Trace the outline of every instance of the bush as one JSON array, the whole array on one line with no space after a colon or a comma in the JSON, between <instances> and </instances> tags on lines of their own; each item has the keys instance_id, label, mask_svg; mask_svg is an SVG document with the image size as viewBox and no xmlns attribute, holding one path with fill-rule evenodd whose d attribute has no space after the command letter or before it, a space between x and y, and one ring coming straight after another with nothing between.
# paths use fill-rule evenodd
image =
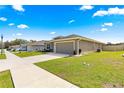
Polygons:
<instances>
[{"instance_id":1,"label":"bush","mask_svg":"<svg viewBox=\"0 0 124 93\"><path fill-rule=\"evenodd\" d=\"M101 52L101 49L100 48L96 50L98 51L95 52Z\"/></svg>"},{"instance_id":2,"label":"bush","mask_svg":"<svg viewBox=\"0 0 124 93\"><path fill-rule=\"evenodd\" d=\"M11 50L14 52L17 50L15 49Z\"/></svg>"},{"instance_id":3,"label":"bush","mask_svg":"<svg viewBox=\"0 0 124 93\"><path fill-rule=\"evenodd\" d=\"M76 55L76 51L73 51L73 54Z\"/></svg>"},{"instance_id":4,"label":"bush","mask_svg":"<svg viewBox=\"0 0 124 93\"><path fill-rule=\"evenodd\" d=\"M82 50L80 48L79 50L79 54L81 54Z\"/></svg>"}]
</instances>

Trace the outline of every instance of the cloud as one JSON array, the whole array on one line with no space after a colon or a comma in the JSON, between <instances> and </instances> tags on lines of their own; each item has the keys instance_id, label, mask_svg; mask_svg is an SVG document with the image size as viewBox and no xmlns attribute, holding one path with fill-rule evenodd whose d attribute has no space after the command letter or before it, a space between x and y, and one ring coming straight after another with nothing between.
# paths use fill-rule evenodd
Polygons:
<instances>
[{"instance_id":1,"label":"cloud","mask_svg":"<svg viewBox=\"0 0 124 93\"><path fill-rule=\"evenodd\" d=\"M25 10L22 5L13 5L12 8L17 11L24 12Z\"/></svg>"},{"instance_id":2,"label":"cloud","mask_svg":"<svg viewBox=\"0 0 124 93\"><path fill-rule=\"evenodd\" d=\"M75 20L71 20L67 23L70 24L75 22Z\"/></svg>"},{"instance_id":3,"label":"cloud","mask_svg":"<svg viewBox=\"0 0 124 93\"><path fill-rule=\"evenodd\" d=\"M108 15L108 12L103 10L100 10L93 14L94 18L96 16L101 16Z\"/></svg>"},{"instance_id":4,"label":"cloud","mask_svg":"<svg viewBox=\"0 0 124 93\"><path fill-rule=\"evenodd\" d=\"M90 10L94 8L93 6L89 5L84 5L80 7L80 10Z\"/></svg>"},{"instance_id":5,"label":"cloud","mask_svg":"<svg viewBox=\"0 0 124 93\"><path fill-rule=\"evenodd\" d=\"M16 27L18 28L23 29L30 28L28 26L24 24L21 24Z\"/></svg>"},{"instance_id":6,"label":"cloud","mask_svg":"<svg viewBox=\"0 0 124 93\"><path fill-rule=\"evenodd\" d=\"M14 26L16 24L12 23L7 24L10 26Z\"/></svg>"},{"instance_id":7,"label":"cloud","mask_svg":"<svg viewBox=\"0 0 124 93\"><path fill-rule=\"evenodd\" d=\"M99 31L104 32L108 30L109 29L105 28L103 28Z\"/></svg>"},{"instance_id":8,"label":"cloud","mask_svg":"<svg viewBox=\"0 0 124 93\"><path fill-rule=\"evenodd\" d=\"M107 10L101 10L97 11L93 14L94 18L96 16L100 16L113 15L124 15L124 8L120 8L116 7L114 8L110 8Z\"/></svg>"},{"instance_id":9,"label":"cloud","mask_svg":"<svg viewBox=\"0 0 124 93\"><path fill-rule=\"evenodd\" d=\"M56 34L56 32L50 32L51 36L52 35Z\"/></svg>"},{"instance_id":10,"label":"cloud","mask_svg":"<svg viewBox=\"0 0 124 93\"><path fill-rule=\"evenodd\" d=\"M0 21L7 21L7 18L3 17L0 17Z\"/></svg>"},{"instance_id":11,"label":"cloud","mask_svg":"<svg viewBox=\"0 0 124 93\"><path fill-rule=\"evenodd\" d=\"M20 36L22 35L22 33L18 33L15 35Z\"/></svg>"},{"instance_id":12,"label":"cloud","mask_svg":"<svg viewBox=\"0 0 124 93\"><path fill-rule=\"evenodd\" d=\"M22 36L24 34L20 33L15 33L17 34L12 34L12 36L15 36L13 37L18 36Z\"/></svg>"},{"instance_id":13,"label":"cloud","mask_svg":"<svg viewBox=\"0 0 124 93\"><path fill-rule=\"evenodd\" d=\"M113 23L104 23L102 26L102 27L107 26L113 26Z\"/></svg>"}]
</instances>

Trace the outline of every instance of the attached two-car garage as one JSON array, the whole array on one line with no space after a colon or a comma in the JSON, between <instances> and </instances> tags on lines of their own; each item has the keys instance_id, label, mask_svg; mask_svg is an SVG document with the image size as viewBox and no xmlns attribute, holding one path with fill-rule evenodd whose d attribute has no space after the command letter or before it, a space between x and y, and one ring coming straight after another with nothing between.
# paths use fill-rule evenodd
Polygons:
<instances>
[{"instance_id":1,"label":"attached two-car garage","mask_svg":"<svg viewBox=\"0 0 124 93\"><path fill-rule=\"evenodd\" d=\"M60 43L56 43L56 53L70 54L73 54L74 50L73 46L73 42L60 42L62 43L58 42Z\"/></svg>"},{"instance_id":2,"label":"attached two-car garage","mask_svg":"<svg viewBox=\"0 0 124 93\"><path fill-rule=\"evenodd\" d=\"M103 42L102 44L101 42L95 40L86 38L84 37L78 37L72 38L68 37L67 39L67 37L65 38L52 40L51 42L52 42L54 46L53 51L54 49L54 53L60 53L73 55L74 54L78 55L83 54L86 52L90 52L95 51L98 49L102 49Z\"/></svg>"}]
</instances>

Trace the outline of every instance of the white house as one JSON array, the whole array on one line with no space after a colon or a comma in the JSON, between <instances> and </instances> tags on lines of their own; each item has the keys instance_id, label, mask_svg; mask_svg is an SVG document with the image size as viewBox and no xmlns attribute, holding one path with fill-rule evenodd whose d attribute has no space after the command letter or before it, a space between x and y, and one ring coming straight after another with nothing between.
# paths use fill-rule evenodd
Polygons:
<instances>
[{"instance_id":1,"label":"white house","mask_svg":"<svg viewBox=\"0 0 124 93\"><path fill-rule=\"evenodd\" d=\"M37 41L31 42L27 44L27 51L43 51L49 49L50 47L49 41L41 40L43 41Z\"/></svg>"}]
</instances>

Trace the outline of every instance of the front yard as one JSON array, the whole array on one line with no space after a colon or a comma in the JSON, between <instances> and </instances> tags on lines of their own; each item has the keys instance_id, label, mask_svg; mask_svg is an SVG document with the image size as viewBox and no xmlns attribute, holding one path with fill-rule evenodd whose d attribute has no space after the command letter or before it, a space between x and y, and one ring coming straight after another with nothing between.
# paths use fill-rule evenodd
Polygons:
<instances>
[{"instance_id":1,"label":"front yard","mask_svg":"<svg viewBox=\"0 0 124 93\"><path fill-rule=\"evenodd\" d=\"M13 88L14 87L11 76L9 69L8 71L6 71L0 72L0 88Z\"/></svg>"},{"instance_id":2,"label":"front yard","mask_svg":"<svg viewBox=\"0 0 124 93\"><path fill-rule=\"evenodd\" d=\"M40 52L34 51L30 52L26 51L16 51L18 52L13 52L14 54L20 57L26 57L38 55L47 54L44 52Z\"/></svg>"},{"instance_id":3,"label":"front yard","mask_svg":"<svg viewBox=\"0 0 124 93\"><path fill-rule=\"evenodd\" d=\"M92 53L84 56L78 57L70 57L57 59L51 60L44 62L36 63L36 65L54 74L55 74L60 77L76 85L83 88L95 88L102 87L100 88L107 87L107 88L114 87L124 87L124 57L122 57L122 54L124 54L124 51L120 51L122 52L110 52Z\"/></svg>"},{"instance_id":4,"label":"front yard","mask_svg":"<svg viewBox=\"0 0 124 93\"><path fill-rule=\"evenodd\" d=\"M4 54L0 54L0 59L6 59L6 55Z\"/></svg>"}]
</instances>

